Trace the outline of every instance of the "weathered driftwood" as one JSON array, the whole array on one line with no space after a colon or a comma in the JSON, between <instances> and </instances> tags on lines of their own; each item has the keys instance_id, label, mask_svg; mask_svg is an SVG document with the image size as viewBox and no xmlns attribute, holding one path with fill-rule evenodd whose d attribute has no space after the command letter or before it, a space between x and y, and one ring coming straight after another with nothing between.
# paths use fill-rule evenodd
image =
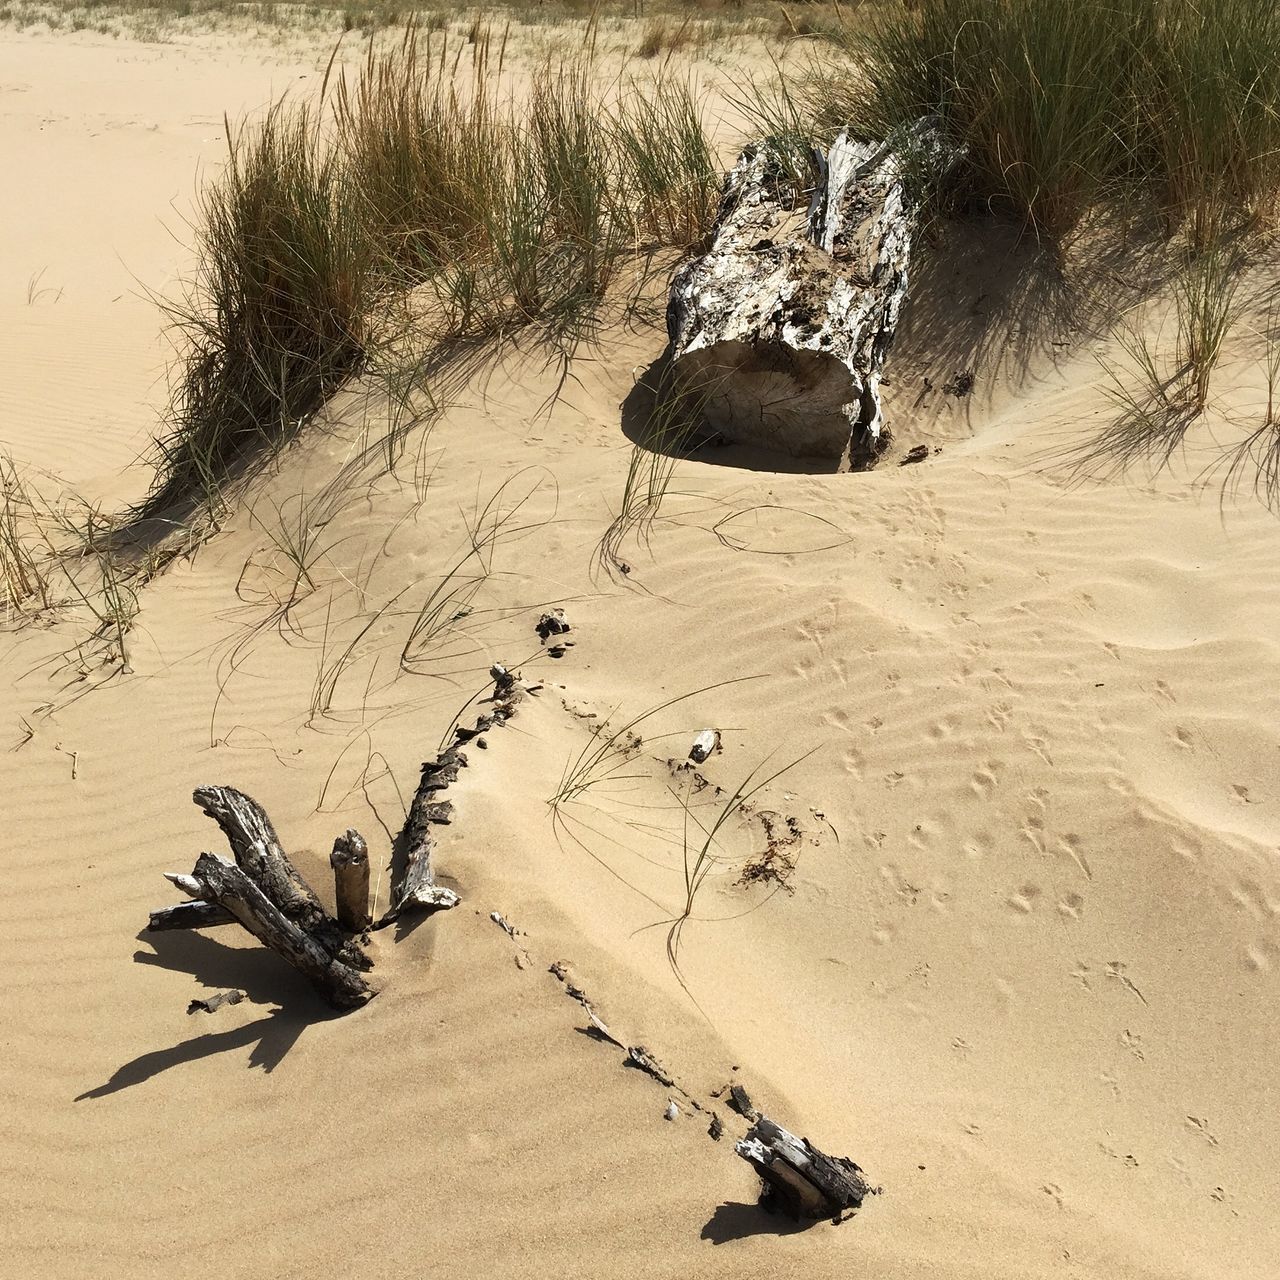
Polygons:
<instances>
[{"instance_id":1,"label":"weathered driftwood","mask_svg":"<svg viewBox=\"0 0 1280 1280\"><path fill-rule=\"evenodd\" d=\"M202 854L191 874L166 873L166 878L191 900L150 913L149 929L199 928L236 922L300 970L327 1001L339 1009L355 1008L375 994L359 972L370 964L358 942L329 914L287 856L264 809L250 797L230 787L205 786L196 789L192 799L220 825L236 857L235 864L209 853ZM358 853L365 864L365 914L367 918L367 852L357 832L349 831L336 844L355 861Z\"/></svg>"},{"instance_id":2,"label":"weathered driftwood","mask_svg":"<svg viewBox=\"0 0 1280 1280\"><path fill-rule=\"evenodd\" d=\"M369 907L370 867L366 842L357 831L350 829L335 839L330 859L335 881L335 896L338 921L342 928L352 933L360 933L372 923Z\"/></svg>"},{"instance_id":3,"label":"weathered driftwood","mask_svg":"<svg viewBox=\"0 0 1280 1280\"><path fill-rule=\"evenodd\" d=\"M209 816L217 822L227 839L237 863L283 915L319 941L332 954L338 955L348 943L336 919L327 912L314 892L289 859L266 812L255 800L234 788L223 786L201 786L193 792L193 801Z\"/></svg>"},{"instance_id":4,"label":"weathered driftwood","mask_svg":"<svg viewBox=\"0 0 1280 1280\"><path fill-rule=\"evenodd\" d=\"M405 849L404 872L393 893L391 910L378 923L383 926L409 911L451 908L460 900L455 891L437 884L431 862L434 826L451 823L453 811L451 802L437 800L438 795L456 780L460 771L468 762L461 748L467 742L510 718L527 692L516 675L496 663L489 672L495 683L489 701L491 710L480 716L473 727L455 729L455 741L433 760L422 763L420 779L401 836Z\"/></svg>"},{"instance_id":5,"label":"weathered driftwood","mask_svg":"<svg viewBox=\"0 0 1280 1280\"><path fill-rule=\"evenodd\" d=\"M870 467L888 442L878 388L907 288L909 259L917 213L903 183L904 165L939 154L937 129L923 120L893 143L861 143L842 132L826 157L816 156L820 173L807 213L795 207L795 155L774 139L746 147L727 178L709 252L680 269L673 280L668 307L672 373L706 423L726 439L799 456L842 458L852 469Z\"/></svg>"},{"instance_id":6,"label":"weathered driftwood","mask_svg":"<svg viewBox=\"0 0 1280 1280\"><path fill-rule=\"evenodd\" d=\"M335 957L320 941L283 913L243 868L211 853L201 853L192 876L200 882L202 899L220 904L268 948L275 951L306 976L320 995L335 1008L345 1010L359 1007L375 994L360 972Z\"/></svg>"},{"instance_id":7,"label":"weathered driftwood","mask_svg":"<svg viewBox=\"0 0 1280 1280\"><path fill-rule=\"evenodd\" d=\"M247 994L240 990L224 990L209 997L193 999L188 1006L188 1016L198 1012L214 1013L224 1005L234 1005L241 1002Z\"/></svg>"},{"instance_id":8,"label":"weathered driftwood","mask_svg":"<svg viewBox=\"0 0 1280 1280\"><path fill-rule=\"evenodd\" d=\"M235 917L224 908L215 903L200 901L189 901L154 910L150 914L147 929L153 932L187 929L199 929L236 923Z\"/></svg>"},{"instance_id":9,"label":"weathered driftwood","mask_svg":"<svg viewBox=\"0 0 1280 1280\"><path fill-rule=\"evenodd\" d=\"M876 1191L866 1180L859 1166L847 1158L828 1156L814 1148L806 1139L798 1137L762 1116L735 1146L736 1152L754 1167L765 1183L763 1202L799 1218L838 1217L847 1210L857 1209L865 1198Z\"/></svg>"}]
</instances>

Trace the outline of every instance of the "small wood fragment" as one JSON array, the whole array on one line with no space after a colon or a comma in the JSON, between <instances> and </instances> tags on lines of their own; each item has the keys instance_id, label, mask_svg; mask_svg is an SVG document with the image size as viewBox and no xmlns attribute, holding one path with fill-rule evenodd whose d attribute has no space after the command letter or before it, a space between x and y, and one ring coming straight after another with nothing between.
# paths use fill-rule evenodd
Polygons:
<instances>
[{"instance_id":1,"label":"small wood fragment","mask_svg":"<svg viewBox=\"0 0 1280 1280\"><path fill-rule=\"evenodd\" d=\"M240 990L226 990L209 997L193 999L189 1004L187 1011L189 1015L202 1011L211 1014L224 1005L234 1005L246 998L246 993Z\"/></svg>"},{"instance_id":2,"label":"small wood fragment","mask_svg":"<svg viewBox=\"0 0 1280 1280\"><path fill-rule=\"evenodd\" d=\"M370 883L370 867L366 843L357 831L350 829L335 839L330 859L335 881L335 895L338 923L350 933L361 933L371 922L369 905Z\"/></svg>"},{"instance_id":3,"label":"small wood fragment","mask_svg":"<svg viewBox=\"0 0 1280 1280\"><path fill-rule=\"evenodd\" d=\"M540 638L545 641L551 636L564 634L570 631L571 627L562 608L556 608L540 616L535 628Z\"/></svg>"},{"instance_id":4,"label":"small wood fragment","mask_svg":"<svg viewBox=\"0 0 1280 1280\"><path fill-rule=\"evenodd\" d=\"M748 1120L753 1122L760 1119L760 1113L755 1107L746 1089L742 1085L735 1084L730 1087L730 1105L741 1115Z\"/></svg>"},{"instance_id":5,"label":"small wood fragment","mask_svg":"<svg viewBox=\"0 0 1280 1280\"><path fill-rule=\"evenodd\" d=\"M154 932L205 928L236 923L236 917L219 904L203 901L189 901L151 911L147 931Z\"/></svg>"},{"instance_id":6,"label":"small wood fragment","mask_svg":"<svg viewBox=\"0 0 1280 1280\"><path fill-rule=\"evenodd\" d=\"M844 1212L858 1209L865 1198L877 1191L866 1179L860 1167L849 1158L828 1156L811 1145L807 1139L798 1137L762 1116L735 1146L736 1153L753 1165L766 1185L761 1204L789 1214L797 1219L839 1218Z\"/></svg>"}]
</instances>

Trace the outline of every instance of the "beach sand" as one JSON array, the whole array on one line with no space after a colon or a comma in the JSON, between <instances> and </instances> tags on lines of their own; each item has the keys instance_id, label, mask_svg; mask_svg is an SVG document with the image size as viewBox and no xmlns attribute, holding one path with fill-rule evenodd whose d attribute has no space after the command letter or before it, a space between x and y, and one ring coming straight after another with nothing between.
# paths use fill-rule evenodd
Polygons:
<instances>
[{"instance_id":1,"label":"beach sand","mask_svg":"<svg viewBox=\"0 0 1280 1280\"><path fill-rule=\"evenodd\" d=\"M1275 1005L1280 992L1280 605L1276 519L1250 498L1222 506L1188 460L1157 476L1071 484L1045 450L1085 438L1107 413L1093 337L1035 360L1022 380L994 371L965 399L916 389L952 375L961 341L936 349L921 310L891 363L897 442L942 446L925 464L851 475L768 469L731 451L680 464L656 524L608 570L595 551L618 506L631 448L620 426L636 377L663 351L661 326L608 330L567 380L518 352L459 386L427 436L413 436L393 476L352 464L383 413L354 387L251 489L217 535L144 588L124 676L81 666L69 620L0 635L0 811L5 819L0 1194L7 1272L16 1276L590 1276L624 1269L654 1276L1269 1278L1279 1249ZM0 128L11 195L0 207L0 451L109 509L140 496L149 474L136 460L160 422L166 357L157 304L190 263L182 220L224 145L222 121L324 71L325 43L236 46L225 37L168 44L0 31ZM327 893L329 845L349 825L384 851L418 773L497 660L545 686L463 771L436 864L462 905L374 939L380 996L352 1015L331 1018L298 976L236 929L143 935L148 911L176 898L161 876L223 841L188 799L193 785L228 782L261 800L302 872ZM860 1163L881 1192L848 1221L797 1228L756 1208L758 1181L731 1145L748 1128L720 1091L733 1082L788 1128ZM289 574L269 535L342 474L341 498L305 519L321 531L314 592L271 622ZM667 944L705 828L741 784L787 767L730 823L671 960ZM601 720L619 725L671 699L597 785L550 805ZM493 529L487 563L465 562L438 633L403 653L414 618L479 526ZM561 960L619 1038L649 1048L679 1088L627 1067L548 968ZM1240 338L1219 378L1243 404L1257 400L1259 377ZM702 788L673 766L704 727L722 730ZM553 660L532 627L550 605L567 610L573 646ZM249 997L212 1015L185 1012L191 999L233 987Z\"/></svg>"}]
</instances>

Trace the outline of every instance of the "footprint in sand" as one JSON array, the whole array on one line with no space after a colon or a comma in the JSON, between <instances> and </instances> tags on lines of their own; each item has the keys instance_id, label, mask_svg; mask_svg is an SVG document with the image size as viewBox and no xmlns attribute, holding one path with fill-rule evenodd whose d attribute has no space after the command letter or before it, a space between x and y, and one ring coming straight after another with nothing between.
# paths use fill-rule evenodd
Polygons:
<instances>
[{"instance_id":1,"label":"footprint in sand","mask_svg":"<svg viewBox=\"0 0 1280 1280\"><path fill-rule=\"evenodd\" d=\"M1080 837L1073 833L1068 833L1057 841L1057 850L1059 854L1070 859L1087 880L1093 880L1093 874L1089 863L1082 850Z\"/></svg>"},{"instance_id":2,"label":"footprint in sand","mask_svg":"<svg viewBox=\"0 0 1280 1280\"><path fill-rule=\"evenodd\" d=\"M1055 764L1048 750L1047 731L1034 726L1022 735L1024 741L1031 751L1043 761L1051 766Z\"/></svg>"},{"instance_id":3,"label":"footprint in sand","mask_svg":"<svg viewBox=\"0 0 1280 1280\"><path fill-rule=\"evenodd\" d=\"M993 727L1002 732L1007 729L1013 714L1012 706L1006 702L1001 702L996 704L988 710L986 718Z\"/></svg>"},{"instance_id":4,"label":"footprint in sand","mask_svg":"<svg viewBox=\"0 0 1280 1280\"><path fill-rule=\"evenodd\" d=\"M850 748L844 753L843 764L846 773L856 781L861 782L864 776L865 764L865 757L855 748Z\"/></svg>"},{"instance_id":5,"label":"footprint in sand","mask_svg":"<svg viewBox=\"0 0 1280 1280\"><path fill-rule=\"evenodd\" d=\"M1006 899L1006 905L1016 912L1023 914L1029 914L1035 909L1036 903L1042 891L1038 886L1028 883Z\"/></svg>"},{"instance_id":6,"label":"footprint in sand","mask_svg":"<svg viewBox=\"0 0 1280 1280\"><path fill-rule=\"evenodd\" d=\"M1084 900L1079 894L1068 894L1057 903L1057 911L1065 917L1076 920L1082 917L1084 906Z\"/></svg>"},{"instance_id":7,"label":"footprint in sand","mask_svg":"<svg viewBox=\"0 0 1280 1280\"><path fill-rule=\"evenodd\" d=\"M1210 1131L1207 1119L1188 1115L1185 1118L1186 1127L1204 1139L1210 1146L1215 1147L1219 1145L1217 1137Z\"/></svg>"},{"instance_id":8,"label":"footprint in sand","mask_svg":"<svg viewBox=\"0 0 1280 1280\"><path fill-rule=\"evenodd\" d=\"M1268 942L1246 946L1242 965L1248 972L1259 973L1269 973L1274 966L1277 957L1280 953L1280 949L1275 944Z\"/></svg>"},{"instance_id":9,"label":"footprint in sand","mask_svg":"<svg viewBox=\"0 0 1280 1280\"><path fill-rule=\"evenodd\" d=\"M1193 735L1189 730L1182 726L1175 726L1173 737L1179 748L1189 750L1193 749L1194 743Z\"/></svg>"},{"instance_id":10,"label":"footprint in sand","mask_svg":"<svg viewBox=\"0 0 1280 1280\"><path fill-rule=\"evenodd\" d=\"M996 786L996 765L989 762L974 773L970 781L970 786L975 795L982 800L989 799Z\"/></svg>"}]
</instances>

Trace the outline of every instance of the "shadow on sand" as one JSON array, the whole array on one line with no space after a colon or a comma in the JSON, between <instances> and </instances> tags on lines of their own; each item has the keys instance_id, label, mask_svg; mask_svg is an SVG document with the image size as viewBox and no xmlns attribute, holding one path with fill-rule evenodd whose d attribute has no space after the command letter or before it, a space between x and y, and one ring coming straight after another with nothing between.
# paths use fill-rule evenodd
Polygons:
<instances>
[{"instance_id":1,"label":"shadow on sand","mask_svg":"<svg viewBox=\"0 0 1280 1280\"><path fill-rule=\"evenodd\" d=\"M224 1052L253 1046L248 1066L271 1072L283 1059L309 1025L336 1016L315 995L305 980L274 956L261 949L232 948L200 932L140 933L139 938L154 950L135 952L134 962L191 974L203 987L212 990L235 988L245 991L250 1003L273 1006L266 1016L248 1024L199 1035L168 1048L148 1052L120 1066L106 1082L77 1096L76 1101L103 1097L140 1084L172 1068Z\"/></svg>"},{"instance_id":2,"label":"shadow on sand","mask_svg":"<svg viewBox=\"0 0 1280 1280\"><path fill-rule=\"evenodd\" d=\"M758 1235L786 1236L800 1233L814 1225L814 1221L797 1221L789 1217L769 1212L759 1205L736 1202L726 1202L719 1205L700 1233L700 1238L718 1245Z\"/></svg>"}]
</instances>

